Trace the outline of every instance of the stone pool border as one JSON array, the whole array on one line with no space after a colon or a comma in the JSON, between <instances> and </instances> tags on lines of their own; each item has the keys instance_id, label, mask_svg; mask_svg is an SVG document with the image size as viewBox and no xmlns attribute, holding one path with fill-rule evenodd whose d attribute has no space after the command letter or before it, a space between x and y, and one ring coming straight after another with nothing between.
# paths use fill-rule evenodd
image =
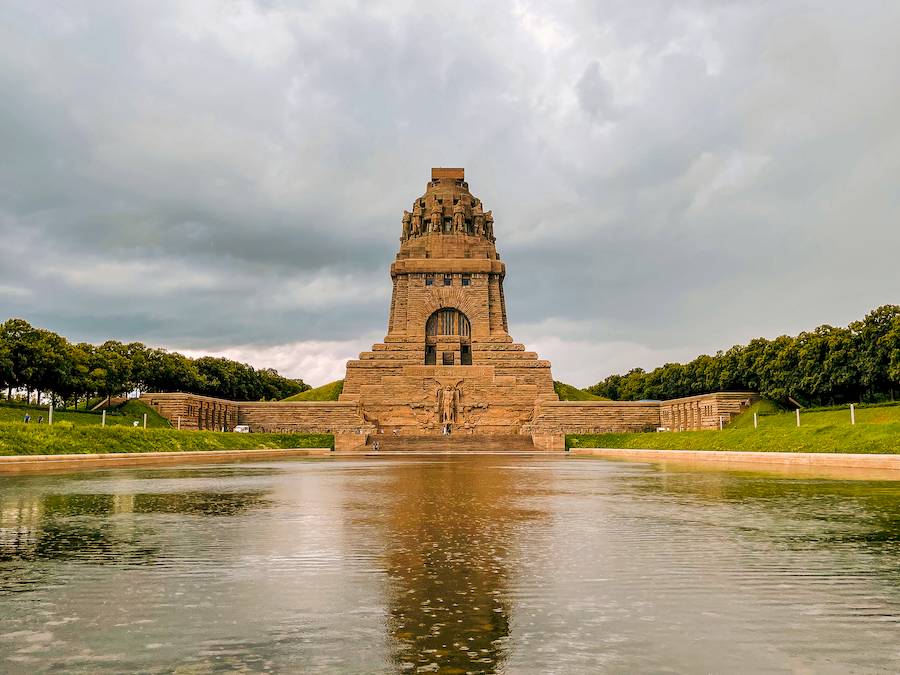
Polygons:
<instances>
[{"instance_id":1,"label":"stone pool border","mask_svg":"<svg viewBox=\"0 0 900 675\"><path fill-rule=\"evenodd\" d=\"M890 470L900 471L900 454L825 453L736 451L644 449L600 448L571 448L567 454L575 456L580 455L628 459L636 459L642 461L688 461L777 465L784 466L820 468L844 468Z\"/></svg>"},{"instance_id":2,"label":"stone pool border","mask_svg":"<svg viewBox=\"0 0 900 675\"><path fill-rule=\"evenodd\" d=\"M22 455L0 456L0 474L39 471L49 471L58 469L87 468L190 463L219 462L230 462L242 460L273 459L307 456L330 456L334 454L330 448L298 448L294 449L265 449L161 452L36 455Z\"/></svg>"}]
</instances>

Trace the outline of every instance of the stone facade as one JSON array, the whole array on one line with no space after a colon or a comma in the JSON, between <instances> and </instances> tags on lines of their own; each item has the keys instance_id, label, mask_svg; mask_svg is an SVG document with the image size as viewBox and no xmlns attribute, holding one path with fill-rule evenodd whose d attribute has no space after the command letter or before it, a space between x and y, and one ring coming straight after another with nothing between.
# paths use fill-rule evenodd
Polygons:
<instances>
[{"instance_id":1,"label":"stone facade","mask_svg":"<svg viewBox=\"0 0 900 675\"><path fill-rule=\"evenodd\" d=\"M239 423L238 411L241 404L234 401L190 394L174 393L143 394L141 400L148 404L175 426L183 430L220 430L224 428L229 430Z\"/></svg>"},{"instance_id":2,"label":"stone facade","mask_svg":"<svg viewBox=\"0 0 900 675\"><path fill-rule=\"evenodd\" d=\"M231 430L237 425L248 425L253 432L287 433L322 433L335 435L335 449L351 449L365 444L367 437L375 431L374 426L364 423L357 405L353 403L328 401L320 402L237 402L185 393L149 393L141 396L141 400L152 407L175 426L183 430Z\"/></svg>"},{"instance_id":3,"label":"stone facade","mask_svg":"<svg viewBox=\"0 0 900 675\"><path fill-rule=\"evenodd\" d=\"M503 286L506 270L496 250L492 215L469 190L462 169L434 169L425 192L402 217L400 249L391 268L393 288L386 339L348 364L341 401L357 402L367 422L392 434L441 434L446 430L454 434L519 434L533 419L537 403L557 399L548 363L509 336Z\"/></svg>"},{"instance_id":4,"label":"stone facade","mask_svg":"<svg viewBox=\"0 0 900 675\"><path fill-rule=\"evenodd\" d=\"M470 191L462 168L435 168L423 194L401 216L400 248L390 270L393 288L385 339L349 362L339 402L236 402L185 394L147 394L143 398L181 429L218 429L246 423L254 431L334 433L338 450L359 447L371 438L390 439L399 447L424 445L427 438L467 439L470 446L507 445L521 449L528 438L528 447L562 449L565 434L652 430L660 427L673 430L717 428L721 416L726 422L752 400L752 393L722 393L664 402L560 402L554 391L550 365L509 336L504 292L505 266L496 250L493 215Z\"/></svg>"},{"instance_id":5,"label":"stone facade","mask_svg":"<svg viewBox=\"0 0 900 675\"><path fill-rule=\"evenodd\" d=\"M720 392L664 401L660 405L660 416L659 427L667 431L702 430L714 430L719 428L720 423L725 424L751 404L759 399L757 394L750 392Z\"/></svg>"},{"instance_id":6,"label":"stone facade","mask_svg":"<svg viewBox=\"0 0 900 675\"><path fill-rule=\"evenodd\" d=\"M657 430L676 431L718 429L720 419L725 424L759 398L751 392L719 392L705 395L662 401L561 401L544 403L540 406L533 424L526 430L531 433L536 447L547 449L563 449L565 434L587 434L653 431Z\"/></svg>"}]
</instances>

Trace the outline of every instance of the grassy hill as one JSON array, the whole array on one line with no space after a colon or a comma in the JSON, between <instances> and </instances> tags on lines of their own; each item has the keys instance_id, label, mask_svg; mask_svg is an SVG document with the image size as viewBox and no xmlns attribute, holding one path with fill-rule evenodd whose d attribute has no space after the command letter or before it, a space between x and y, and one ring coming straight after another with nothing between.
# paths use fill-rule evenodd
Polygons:
<instances>
[{"instance_id":1,"label":"grassy hill","mask_svg":"<svg viewBox=\"0 0 900 675\"><path fill-rule=\"evenodd\" d=\"M609 400L573 386L562 382L554 381L554 389L561 401L582 401L605 400Z\"/></svg>"},{"instance_id":2,"label":"grassy hill","mask_svg":"<svg viewBox=\"0 0 900 675\"><path fill-rule=\"evenodd\" d=\"M48 407L28 406L24 404L0 402L0 455L69 454L121 452L170 452L232 449L333 447L333 436L322 434L244 434L171 430L169 423L151 408L139 400L132 400L107 411L106 428L101 427L102 414L98 412L54 410L54 426L48 425ZM27 425L22 422L27 411L33 420ZM148 417L147 430L142 429L144 412ZM44 424L37 423L40 416L44 416ZM139 428L132 428L135 421L139 423Z\"/></svg>"},{"instance_id":3,"label":"grassy hill","mask_svg":"<svg viewBox=\"0 0 900 675\"><path fill-rule=\"evenodd\" d=\"M286 401L337 401L342 391L344 382L343 380L338 380L300 393L283 400Z\"/></svg>"},{"instance_id":4,"label":"grassy hill","mask_svg":"<svg viewBox=\"0 0 900 675\"><path fill-rule=\"evenodd\" d=\"M572 447L709 450L803 452L900 453L900 404L864 405L856 409L856 424L851 426L849 406L842 406L801 411L801 427L796 427L795 411L783 411L769 401L761 401L739 416L724 431L696 431L682 432L573 435L567 436L567 446ZM759 429L753 428L753 411L758 413Z\"/></svg>"},{"instance_id":5,"label":"grassy hill","mask_svg":"<svg viewBox=\"0 0 900 675\"><path fill-rule=\"evenodd\" d=\"M224 433L203 431L179 431L171 429L137 429L122 425L104 428L97 426L69 426L68 422L54 426L16 423L0 423L0 455L78 454L101 453L180 452L194 451L292 448L333 448L333 436L325 434Z\"/></svg>"},{"instance_id":6,"label":"grassy hill","mask_svg":"<svg viewBox=\"0 0 900 675\"><path fill-rule=\"evenodd\" d=\"M170 426L167 420L161 416L149 406L138 400L130 400L125 403L107 410L106 419L106 426L132 426L135 421L142 425L144 412L148 417L147 428L166 428ZM48 406L39 407L11 402L0 402L0 423L14 422L21 423L26 412L32 417L31 424L36 426L40 417L44 417L44 425L49 421ZM56 409L54 413L54 423L63 422L70 423L75 426L101 426L102 412L64 410Z\"/></svg>"},{"instance_id":7,"label":"grassy hill","mask_svg":"<svg viewBox=\"0 0 900 675\"><path fill-rule=\"evenodd\" d=\"M783 410L770 401L762 400L737 417L729 425L728 429L753 429L753 412L758 414L760 428L796 428L796 419L795 410ZM801 409L801 428L807 427L820 428L824 427L850 425L849 404L827 408ZM855 416L857 425L900 423L900 404L862 404L856 406Z\"/></svg>"}]
</instances>

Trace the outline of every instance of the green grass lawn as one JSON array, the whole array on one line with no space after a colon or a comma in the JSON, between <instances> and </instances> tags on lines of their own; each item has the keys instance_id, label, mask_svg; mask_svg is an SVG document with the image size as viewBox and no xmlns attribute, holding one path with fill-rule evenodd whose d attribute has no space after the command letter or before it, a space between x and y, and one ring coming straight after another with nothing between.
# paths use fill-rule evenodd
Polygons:
<instances>
[{"instance_id":1,"label":"green grass lawn","mask_svg":"<svg viewBox=\"0 0 900 675\"><path fill-rule=\"evenodd\" d=\"M130 400L122 405L107 410L106 419L107 426L132 426L136 420L142 425L144 412L148 415L147 428L170 428L169 422L149 406L138 400ZM43 416L45 425L49 418L47 406L38 407L2 402L0 406L0 423L22 422L26 411L31 415L31 425L38 425L39 416ZM75 426L101 426L102 412L64 410L56 409L54 413L54 422L68 422Z\"/></svg>"},{"instance_id":2,"label":"green grass lawn","mask_svg":"<svg viewBox=\"0 0 900 675\"><path fill-rule=\"evenodd\" d=\"M758 413L759 425L761 429L780 428L796 428L796 419L794 410L787 411L777 408L772 402L763 400L755 404L744 413L735 418L728 426L729 429L753 429L753 411ZM850 411L848 405L815 409L807 411L801 409L801 428L850 425ZM855 415L857 425L900 423L900 404L865 404L856 407Z\"/></svg>"},{"instance_id":3,"label":"green grass lawn","mask_svg":"<svg viewBox=\"0 0 900 675\"><path fill-rule=\"evenodd\" d=\"M247 434L172 430L167 420L141 401L132 400L107 412L105 428L101 427L102 414L97 412L54 410L54 426L48 426L48 408L14 404L0 404L0 455L71 454L125 452L166 452L241 449L297 448L333 448L333 436L325 434ZM22 422L26 409L33 419L28 425ZM148 415L147 430L142 428L144 412ZM44 424L36 423L40 415L44 415ZM139 428L132 428L135 421L139 423Z\"/></svg>"},{"instance_id":4,"label":"green grass lawn","mask_svg":"<svg viewBox=\"0 0 900 675\"><path fill-rule=\"evenodd\" d=\"M554 389L556 393L562 401L576 401L609 400L593 394L587 391L562 382L554 381Z\"/></svg>"},{"instance_id":5,"label":"green grass lawn","mask_svg":"<svg viewBox=\"0 0 900 675\"><path fill-rule=\"evenodd\" d=\"M805 412L801 411L801 427L797 427L794 411L782 412L765 400L735 419L724 431L717 431L568 435L566 441L568 447L597 448L667 449L800 452L900 453L900 405L865 406L856 410L856 425L850 425L849 407L845 406ZM758 413L759 429L753 427L753 411Z\"/></svg>"},{"instance_id":6,"label":"green grass lawn","mask_svg":"<svg viewBox=\"0 0 900 675\"><path fill-rule=\"evenodd\" d=\"M343 389L344 380L338 380L306 391L284 399L284 401L337 401Z\"/></svg>"},{"instance_id":7,"label":"green grass lawn","mask_svg":"<svg viewBox=\"0 0 900 675\"><path fill-rule=\"evenodd\" d=\"M154 428L142 429L121 425L102 428L98 426L40 425L0 422L0 455L80 454L97 453L126 453L291 448L333 448L333 435L323 434L279 434L257 433L250 434L186 431Z\"/></svg>"}]
</instances>

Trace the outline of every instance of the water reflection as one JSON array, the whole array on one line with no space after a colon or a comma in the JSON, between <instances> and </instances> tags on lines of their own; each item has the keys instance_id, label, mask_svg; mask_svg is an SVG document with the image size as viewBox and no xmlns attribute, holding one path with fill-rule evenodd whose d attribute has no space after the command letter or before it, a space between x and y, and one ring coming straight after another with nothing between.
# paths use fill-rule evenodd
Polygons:
<instances>
[{"instance_id":1,"label":"water reflection","mask_svg":"<svg viewBox=\"0 0 900 675\"><path fill-rule=\"evenodd\" d=\"M512 554L521 524L542 516L517 506L515 482L508 474L494 471L482 461L413 463L396 469L386 490L401 497L393 506L387 523L390 626L395 662L401 671L438 672L492 672L503 665L510 627L507 598Z\"/></svg>"},{"instance_id":2,"label":"water reflection","mask_svg":"<svg viewBox=\"0 0 900 675\"><path fill-rule=\"evenodd\" d=\"M900 482L840 480L584 459L440 456L264 463L227 466L102 471L52 476L0 477L0 671L164 672L225 670L311 672L795 672L898 671L900 658Z\"/></svg>"},{"instance_id":3,"label":"water reflection","mask_svg":"<svg viewBox=\"0 0 900 675\"><path fill-rule=\"evenodd\" d=\"M83 494L73 493L17 496L4 499L0 496L0 562L16 559L29 560L83 558L94 563L151 562L159 551L157 546L147 546L142 543L150 532L146 527L137 526L128 516L132 514L168 513L173 514L229 516L262 506L264 499L263 492L214 493L208 492L163 494Z\"/></svg>"}]
</instances>

